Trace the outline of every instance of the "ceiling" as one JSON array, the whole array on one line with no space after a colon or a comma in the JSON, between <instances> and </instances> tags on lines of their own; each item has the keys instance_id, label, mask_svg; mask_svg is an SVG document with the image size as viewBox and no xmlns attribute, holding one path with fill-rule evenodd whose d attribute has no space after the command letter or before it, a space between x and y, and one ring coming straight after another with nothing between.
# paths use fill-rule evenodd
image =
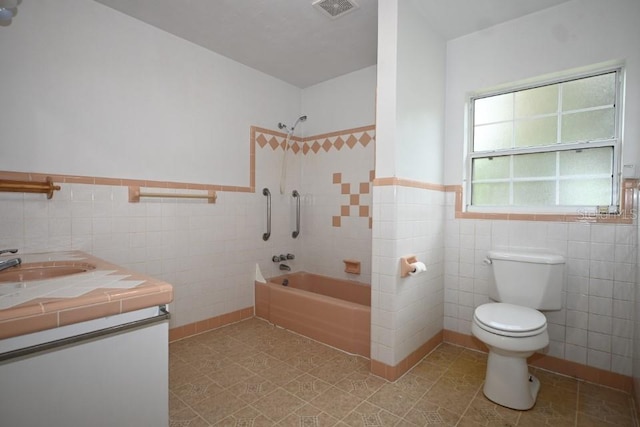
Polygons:
<instances>
[{"instance_id":1,"label":"ceiling","mask_svg":"<svg viewBox=\"0 0 640 427\"><path fill-rule=\"evenodd\" d=\"M359 69L376 64L377 40L377 16L378 0L356 0L360 8L332 20L312 6L312 0L94 0L112 8L241 63L299 87L304 88ZM411 0L421 12L427 24L448 40L562 3L569 0Z\"/></svg>"}]
</instances>

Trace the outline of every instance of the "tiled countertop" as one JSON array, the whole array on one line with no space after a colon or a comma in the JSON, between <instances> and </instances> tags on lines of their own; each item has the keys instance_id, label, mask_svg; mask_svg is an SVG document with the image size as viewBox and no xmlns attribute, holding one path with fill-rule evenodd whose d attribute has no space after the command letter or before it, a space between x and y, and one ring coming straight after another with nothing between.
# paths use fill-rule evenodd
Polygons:
<instances>
[{"instance_id":1,"label":"tiled countertop","mask_svg":"<svg viewBox=\"0 0 640 427\"><path fill-rule=\"evenodd\" d=\"M34 263L49 265L55 265L60 262L95 266L95 268L85 272L60 277L28 282L0 282L0 339L8 338L85 321L168 303L173 300L173 289L171 285L154 278L129 271L103 260L79 251L31 254L15 254L0 256L0 260L18 257L22 259L22 265Z\"/></svg>"}]
</instances>

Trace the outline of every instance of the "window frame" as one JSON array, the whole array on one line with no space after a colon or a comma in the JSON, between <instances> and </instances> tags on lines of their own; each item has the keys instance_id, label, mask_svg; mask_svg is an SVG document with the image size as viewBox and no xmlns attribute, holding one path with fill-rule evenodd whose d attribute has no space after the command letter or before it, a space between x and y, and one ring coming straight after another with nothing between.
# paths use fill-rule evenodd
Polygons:
<instances>
[{"instance_id":1,"label":"window frame","mask_svg":"<svg viewBox=\"0 0 640 427\"><path fill-rule=\"evenodd\" d=\"M489 213L521 213L544 214L575 213L586 214L620 214L623 172L622 159L623 117L625 68L621 63L606 67L594 69L584 72L571 72L550 78L533 80L526 83L506 85L498 89L470 93L467 98L466 119L466 136L463 185L464 190L463 208L466 212ZM612 139L590 140L550 145L488 150L473 152L475 107L476 100L592 77L615 72L614 127L614 135ZM553 153L611 146L613 150L612 169L612 203L607 206L588 206L546 205L542 206L508 205L480 206L472 205L473 167L473 159L524 154ZM508 182L512 193L512 184L520 180L510 177L508 181L498 180L502 182ZM571 113L601 109L598 106L573 111ZM562 115L562 111L556 111L555 115ZM528 182L536 180L522 179ZM561 126L557 131L561 133Z\"/></svg>"}]
</instances>

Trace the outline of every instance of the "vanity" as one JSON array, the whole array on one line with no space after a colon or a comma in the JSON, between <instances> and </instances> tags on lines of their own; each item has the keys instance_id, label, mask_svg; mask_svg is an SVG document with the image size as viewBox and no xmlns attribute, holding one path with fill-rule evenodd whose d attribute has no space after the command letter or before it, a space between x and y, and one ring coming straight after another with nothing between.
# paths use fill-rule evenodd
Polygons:
<instances>
[{"instance_id":1,"label":"vanity","mask_svg":"<svg viewBox=\"0 0 640 427\"><path fill-rule=\"evenodd\" d=\"M23 261L19 266L0 271L0 424L14 427L57 426L168 426L168 303L174 299L172 285L153 278L135 273L80 251L1 255L0 261L18 257Z\"/></svg>"}]
</instances>

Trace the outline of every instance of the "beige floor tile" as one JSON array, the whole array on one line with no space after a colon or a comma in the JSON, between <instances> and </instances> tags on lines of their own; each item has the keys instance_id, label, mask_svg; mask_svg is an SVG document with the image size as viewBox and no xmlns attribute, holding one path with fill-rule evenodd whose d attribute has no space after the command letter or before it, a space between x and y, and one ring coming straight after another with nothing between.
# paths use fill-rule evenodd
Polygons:
<instances>
[{"instance_id":1,"label":"beige floor tile","mask_svg":"<svg viewBox=\"0 0 640 427\"><path fill-rule=\"evenodd\" d=\"M335 426L339 420L333 417L319 409L309 404L307 404L288 416L279 423L278 424L279 427L328 427Z\"/></svg>"},{"instance_id":2,"label":"beige floor tile","mask_svg":"<svg viewBox=\"0 0 640 427\"><path fill-rule=\"evenodd\" d=\"M362 399L343 390L334 387L330 387L315 398L310 401L312 405L322 410L332 416L340 420L362 403Z\"/></svg>"},{"instance_id":3,"label":"beige floor tile","mask_svg":"<svg viewBox=\"0 0 640 427\"><path fill-rule=\"evenodd\" d=\"M577 414L577 427L608 427L612 426L623 427L633 427L634 425L632 421L627 421L624 423L620 423L608 421L605 421L600 418L592 416L579 412Z\"/></svg>"},{"instance_id":4,"label":"beige floor tile","mask_svg":"<svg viewBox=\"0 0 640 427\"><path fill-rule=\"evenodd\" d=\"M264 397L275 390L277 386L258 375L254 375L246 379L242 380L227 388L227 391L231 393L240 399L247 403L251 403Z\"/></svg>"},{"instance_id":5,"label":"beige floor tile","mask_svg":"<svg viewBox=\"0 0 640 427\"><path fill-rule=\"evenodd\" d=\"M421 400L405 415L404 420L412 425L419 426L455 426L462 416L452 412L435 404L429 402L425 400Z\"/></svg>"},{"instance_id":6,"label":"beige floor tile","mask_svg":"<svg viewBox=\"0 0 640 427\"><path fill-rule=\"evenodd\" d=\"M245 406L234 413L226 417L214 425L217 427L245 427L249 426L254 427L269 427L274 426L277 424L270 420L253 407Z\"/></svg>"},{"instance_id":7,"label":"beige floor tile","mask_svg":"<svg viewBox=\"0 0 640 427\"><path fill-rule=\"evenodd\" d=\"M169 372L169 388L172 389L179 387L192 381L196 380L202 376L202 373L197 370L189 364L185 363L185 364L177 366L172 367Z\"/></svg>"},{"instance_id":8,"label":"beige floor tile","mask_svg":"<svg viewBox=\"0 0 640 427\"><path fill-rule=\"evenodd\" d=\"M226 388L234 384L247 379L251 377L255 374L247 369L235 363L231 363L215 371L207 372L207 376L223 387Z\"/></svg>"},{"instance_id":9,"label":"beige floor tile","mask_svg":"<svg viewBox=\"0 0 640 427\"><path fill-rule=\"evenodd\" d=\"M333 361L329 361L321 365L309 370L308 373L319 378L328 383L333 385L337 383L341 380L354 373L354 372L350 367L342 365L343 366L336 365Z\"/></svg>"},{"instance_id":10,"label":"beige floor tile","mask_svg":"<svg viewBox=\"0 0 640 427\"><path fill-rule=\"evenodd\" d=\"M282 359L289 364L297 369L302 371L307 372L320 366L327 362L326 358L312 352L304 350L306 351L301 351L294 354L290 354L288 358Z\"/></svg>"},{"instance_id":11,"label":"beige floor tile","mask_svg":"<svg viewBox=\"0 0 640 427\"><path fill-rule=\"evenodd\" d=\"M211 352L207 352L202 354L197 357L193 357L190 363L193 367L204 374L224 369L235 362L231 359L225 358L217 353Z\"/></svg>"},{"instance_id":12,"label":"beige floor tile","mask_svg":"<svg viewBox=\"0 0 640 427\"><path fill-rule=\"evenodd\" d=\"M335 386L340 389L350 393L362 399L366 399L381 388L388 381L369 373L356 372L339 381Z\"/></svg>"},{"instance_id":13,"label":"beige floor tile","mask_svg":"<svg viewBox=\"0 0 640 427\"><path fill-rule=\"evenodd\" d=\"M282 386L286 390L290 393L303 400L308 402L317 397L331 387L331 385L314 376L305 373L299 376L292 381Z\"/></svg>"},{"instance_id":14,"label":"beige floor tile","mask_svg":"<svg viewBox=\"0 0 640 427\"><path fill-rule=\"evenodd\" d=\"M281 361L265 353L261 352L257 352L240 359L237 362L235 362L254 373L258 374L276 366L282 363Z\"/></svg>"},{"instance_id":15,"label":"beige floor tile","mask_svg":"<svg viewBox=\"0 0 640 427\"><path fill-rule=\"evenodd\" d=\"M379 426L383 427L396 425L401 421L400 418L393 414L368 402L363 402L345 417L342 422L350 426L357 427Z\"/></svg>"},{"instance_id":16,"label":"beige floor tile","mask_svg":"<svg viewBox=\"0 0 640 427\"><path fill-rule=\"evenodd\" d=\"M228 417L246 405L243 401L239 399L232 394L226 391L223 391L209 398L202 400L191 406L201 417L211 424L214 424Z\"/></svg>"},{"instance_id":17,"label":"beige floor tile","mask_svg":"<svg viewBox=\"0 0 640 427\"><path fill-rule=\"evenodd\" d=\"M259 375L265 378L276 385L281 386L287 384L294 379L304 374L304 372L297 369L289 364L285 362L279 362L275 364L275 365L260 372L259 371Z\"/></svg>"},{"instance_id":18,"label":"beige floor tile","mask_svg":"<svg viewBox=\"0 0 640 427\"><path fill-rule=\"evenodd\" d=\"M428 380L436 382L448 368L438 364L434 364L424 359L412 368L410 372L416 375L423 377Z\"/></svg>"},{"instance_id":19,"label":"beige floor tile","mask_svg":"<svg viewBox=\"0 0 640 427\"><path fill-rule=\"evenodd\" d=\"M439 380L420 400L426 403L434 404L456 414L462 415L463 414L478 391L469 390L461 391L446 383Z\"/></svg>"},{"instance_id":20,"label":"beige floor tile","mask_svg":"<svg viewBox=\"0 0 640 427\"><path fill-rule=\"evenodd\" d=\"M431 389L431 387L437 382L434 380L430 380L420 375L414 374L413 372L409 372L403 376L394 383L403 390L414 398L417 399L423 396L427 392Z\"/></svg>"},{"instance_id":21,"label":"beige floor tile","mask_svg":"<svg viewBox=\"0 0 640 427\"><path fill-rule=\"evenodd\" d=\"M592 384L581 382L578 387L578 412L588 416L608 423L612 423L620 426L633 424L632 402L628 394L618 391Z\"/></svg>"},{"instance_id":22,"label":"beige floor tile","mask_svg":"<svg viewBox=\"0 0 640 427\"><path fill-rule=\"evenodd\" d=\"M189 408L182 409L183 410L170 414L169 427L181 427L185 426L192 427L209 427L210 423L201 418L196 412Z\"/></svg>"},{"instance_id":23,"label":"beige floor tile","mask_svg":"<svg viewBox=\"0 0 640 427\"><path fill-rule=\"evenodd\" d=\"M253 403L251 406L255 408L272 421L278 422L306 404L307 403L282 388L278 388L269 394Z\"/></svg>"},{"instance_id":24,"label":"beige floor tile","mask_svg":"<svg viewBox=\"0 0 640 427\"><path fill-rule=\"evenodd\" d=\"M466 427L489 426L552 426L556 427L633 426L633 417L630 395L622 392L587 383L532 367L531 371L541 382L541 388L535 407L528 411L515 411L496 405L484 397L481 390L486 368L486 354L447 344L441 344L394 384L370 373L370 363L367 359L345 353L256 319L251 319L170 344L169 377L170 381L169 406L171 427L242 426L339 426L453 426Z\"/></svg>"},{"instance_id":25,"label":"beige floor tile","mask_svg":"<svg viewBox=\"0 0 640 427\"><path fill-rule=\"evenodd\" d=\"M480 425L487 426L513 426L517 425L520 416L522 412L506 408L496 404L490 401L480 394L476 396L467 410L463 415L463 419L468 419Z\"/></svg>"},{"instance_id":26,"label":"beige floor tile","mask_svg":"<svg viewBox=\"0 0 640 427\"><path fill-rule=\"evenodd\" d=\"M169 412L170 416L174 413L178 412L184 409L188 408L187 404L185 403L181 400L171 391L169 391Z\"/></svg>"},{"instance_id":27,"label":"beige floor tile","mask_svg":"<svg viewBox=\"0 0 640 427\"><path fill-rule=\"evenodd\" d=\"M367 399L367 401L399 417L403 417L415 403L417 399L409 394L402 388L392 383L388 383L383 385L380 389Z\"/></svg>"},{"instance_id":28,"label":"beige floor tile","mask_svg":"<svg viewBox=\"0 0 640 427\"><path fill-rule=\"evenodd\" d=\"M188 405L192 405L200 401L213 396L224 389L206 376L200 376L199 378L193 379L188 382L177 387L172 388L172 393L177 397Z\"/></svg>"}]
</instances>

